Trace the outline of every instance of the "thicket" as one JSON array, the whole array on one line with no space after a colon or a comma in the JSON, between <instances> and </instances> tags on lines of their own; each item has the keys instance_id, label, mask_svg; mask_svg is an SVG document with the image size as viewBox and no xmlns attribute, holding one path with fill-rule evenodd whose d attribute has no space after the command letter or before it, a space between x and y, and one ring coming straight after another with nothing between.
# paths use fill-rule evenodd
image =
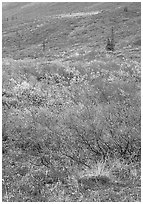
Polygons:
<instances>
[{"instance_id":1,"label":"thicket","mask_svg":"<svg viewBox=\"0 0 143 204\"><path fill-rule=\"evenodd\" d=\"M22 200L21 196L24 196L24 202L27 196L33 200L38 199L46 200L46 192L52 201L52 193L45 189L45 185L49 186L54 185L60 185L57 187L59 194L56 196L54 192L55 200L64 200L66 196L61 197L60 188L65 188L65 185L73 189L67 190L70 196L74 191L79 197L80 179L81 175L77 174L84 169L88 169L85 171L91 171L103 162L105 166L115 160L123 161L128 165L140 163L141 151L140 124L141 120L140 111L140 99L137 93L136 80L133 81L133 77L128 75L126 78L124 73L118 74L121 83L109 83L105 78L110 76L111 72L105 72L101 71L95 83L91 83L92 73L89 69L88 80L78 72L69 73L64 67L55 68L55 74L49 65L47 75L44 67L41 69L34 69L20 64L20 67L15 65L12 70L6 65L3 70L3 90L2 94L3 100L2 122L3 156L3 174L4 182L15 183L14 192L9 192L7 188L8 199L4 193L5 199L12 200L11 194L17 194L19 198L14 197L15 201ZM6 175L8 180L14 178L16 179L13 167L23 179L28 179L21 183L6 181ZM28 169L27 164L31 168L37 168L38 172ZM132 74L131 68L125 71ZM78 177L73 179L73 172ZM11 169L11 173L6 173L8 169ZM9 184L3 184L5 189ZM134 77L139 75L134 73ZM39 76L44 76L39 80ZM111 179L109 175L107 179Z\"/></svg>"}]
</instances>

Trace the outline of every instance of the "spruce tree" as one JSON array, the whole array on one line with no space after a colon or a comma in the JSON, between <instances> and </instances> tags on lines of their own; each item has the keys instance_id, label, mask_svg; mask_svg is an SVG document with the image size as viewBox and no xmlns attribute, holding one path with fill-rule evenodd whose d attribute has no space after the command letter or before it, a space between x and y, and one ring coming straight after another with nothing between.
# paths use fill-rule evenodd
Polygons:
<instances>
[{"instance_id":1,"label":"spruce tree","mask_svg":"<svg viewBox=\"0 0 143 204\"><path fill-rule=\"evenodd\" d=\"M44 40L43 41L42 45L43 47L43 51L45 51L46 44Z\"/></svg>"},{"instance_id":2,"label":"spruce tree","mask_svg":"<svg viewBox=\"0 0 143 204\"><path fill-rule=\"evenodd\" d=\"M109 37L107 40L106 50L110 50L111 48L111 43Z\"/></svg>"},{"instance_id":3,"label":"spruce tree","mask_svg":"<svg viewBox=\"0 0 143 204\"><path fill-rule=\"evenodd\" d=\"M114 31L112 26L111 40L111 50L114 51L115 46L114 35Z\"/></svg>"},{"instance_id":4,"label":"spruce tree","mask_svg":"<svg viewBox=\"0 0 143 204\"><path fill-rule=\"evenodd\" d=\"M109 37L107 40L106 50L109 51L114 51L115 46L114 37L114 31L112 26L111 39Z\"/></svg>"}]
</instances>

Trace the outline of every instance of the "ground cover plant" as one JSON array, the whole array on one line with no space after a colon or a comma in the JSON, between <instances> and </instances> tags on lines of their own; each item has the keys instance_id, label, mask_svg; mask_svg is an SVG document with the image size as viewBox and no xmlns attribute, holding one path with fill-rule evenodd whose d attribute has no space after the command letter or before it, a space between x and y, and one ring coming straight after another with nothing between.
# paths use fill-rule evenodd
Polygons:
<instances>
[{"instance_id":1,"label":"ground cover plant","mask_svg":"<svg viewBox=\"0 0 143 204\"><path fill-rule=\"evenodd\" d=\"M116 3L104 3L92 4L78 3L75 9L75 2L66 6L66 3L50 3L51 8L50 15L43 16L43 10L39 8L39 16L35 19L35 4L30 4L31 12L28 19L23 15L30 12L27 3L15 3L6 9L8 4L3 4L3 31L2 88L2 193L3 202L130 202L141 202L141 196L141 93L141 64L140 60L141 46L141 18L140 3ZM114 50L106 49L107 41L114 33ZM17 13L17 8L22 9L21 16L19 12L13 16L13 10Z\"/></svg>"}]
</instances>

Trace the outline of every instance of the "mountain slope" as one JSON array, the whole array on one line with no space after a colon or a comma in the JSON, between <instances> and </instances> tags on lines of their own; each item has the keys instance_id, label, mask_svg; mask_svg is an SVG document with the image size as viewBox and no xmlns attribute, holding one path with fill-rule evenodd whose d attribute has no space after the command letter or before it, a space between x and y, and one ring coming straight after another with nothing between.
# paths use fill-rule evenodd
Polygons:
<instances>
[{"instance_id":1,"label":"mountain slope","mask_svg":"<svg viewBox=\"0 0 143 204\"><path fill-rule=\"evenodd\" d=\"M30 3L24 4L14 3L16 6L7 4L3 7L5 8L3 14L6 18L6 12L13 13L15 11L19 12L20 18L18 15L13 19L3 20L3 56L14 55L15 57L20 54L19 58L27 57L28 55L33 56L33 51L35 52L34 56L40 56L42 53L42 44L44 40L46 44L46 48L50 47L52 48L57 47L60 49L64 49L73 46L77 43L94 47L98 46L98 49L105 49L107 37L110 37L111 33L111 28L114 27L115 36L116 50L124 47L133 46L139 45L139 48L141 43L140 38L141 34L140 21L140 13L141 15L140 7L140 3L111 3L66 3ZM127 6L128 8L128 12L124 12L124 8ZM33 20L33 19L37 13L38 17ZM47 48L44 54L49 53ZM70 14L68 12L72 10L74 12ZM49 17L50 13L54 16ZM97 15L96 11L100 11ZM58 13L62 13L62 15L58 15ZM43 14L44 18L40 18ZM32 17L25 17L29 15ZM24 17L22 18L23 13ZM92 12L89 10L93 10Z\"/></svg>"},{"instance_id":2,"label":"mountain slope","mask_svg":"<svg viewBox=\"0 0 143 204\"><path fill-rule=\"evenodd\" d=\"M113 9L120 6L127 4L118 2L117 3L113 2L68 2L45 2L39 3L41 2L32 3L34 2L30 3L25 2L19 3L15 2L17 3L3 3L3 18L7 18L7 17L11 18L13 14L14 15L17 15L17 18L20 19L20 18L27 19L31 18L32 19L37 17L38 18L46 16L61 14L69 13L82 12L96 11L104 9Z\"/></svg>"}]
</instances>

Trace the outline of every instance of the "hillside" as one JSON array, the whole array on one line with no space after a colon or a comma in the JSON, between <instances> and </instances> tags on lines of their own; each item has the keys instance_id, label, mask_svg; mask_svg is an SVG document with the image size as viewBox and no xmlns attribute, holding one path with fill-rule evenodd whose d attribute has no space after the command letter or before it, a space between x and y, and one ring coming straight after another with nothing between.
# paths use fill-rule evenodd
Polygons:
<instances>
[{"instance_id":1,"label":"hillside","mask_svg":"<svg viewBox=\"0 0 143 204\"><path fill-rule=\"evenodd\" d=\"M128 49L129 46L136 47L136 43L140 45L140 35L141 37L140 28L140 11L139 4L130 3L130 9L127 13L123 11L124 7L123 5L115 5L118 7L113 11L108 9L103 11L97 15L93 13L93 15L89 15L89 12L78 12L76 17L74 11L68 18L68 14L64 15L54 16L50 18L45 16L44 19L31 20L28 17L28 22L23 17L23 20L17 16L17 19L7 21L3 19L3 57L13 54L15 58L18 54L26 58L30 51L30 55L42 55L40 47L43 41L43 40L47 43L47 47L59 47L59 49L64 49L79 43L88 46L92 46L94 47L99 46L99 50L100 49L104 48L106 43L107 37L110 36L111 30L112 25L115 31L115 40L117 44L117 50L124 45L124 49ZM56 12L56 10L60 3L56 6L53 2L52 6ZM91 7L90 2L88 8L94 8L94 6ZM29 3L27 8L26 6L26 13L29 8ZM34 11L40 15L40 12L36 12L34 7ZM63 13L65 12L64 5L63 7ZM68 8L73 8L73 4ZM101 8L101 4L96 6ZM102 5L103 9L106 5ZM42 12L42 8L38 10ZM37 52L33 54L33 50ZM20 51L19 48L19 42L20 44ZM31 16L32 14L32 8L31 10ZM56 13L52 11L52 14ZM84 3L83 8L86 4ZM19 13L22 15L22 12ZM5 17L2 18L5 19Z\"/></svg>"},{"instance_id":2,"label":"hillside","mask_svg":"<svg viewBox=\"0 0 143 204\"><path fill-rule=\"evenodd\" d=\"M98 11L104 9L113 9L123 4L121 3L112 3L94 2L75 2L77 3L71 2L63 2L62 4L59 2L51 2L45 3L43 2L42 4L38 2L31 2L33 3L25 2L20 3L14 2L16 3L3 3L3 17L12 17L13 14L17 15L19 19L22 18L25 20L30 18L33 19L37 17L37 18L54 15L61 14L72 13L83 12Z\"/></svg>"},{"instance_id":3,"label":"hillside","mask_svg":"<svg viewBox=\"0 0 143 204\"><path fill-rule=\"evenodd\" d=\"M121 2L77 2L55 2L43 3L15 2L15 3L2 3L2 117L3 189L3 202L10 202L118 202L141 202L141 88L141 3ZM115 47L110 50L106 48L108 40L113 40Z\"/></svg>"}]
</instances>

